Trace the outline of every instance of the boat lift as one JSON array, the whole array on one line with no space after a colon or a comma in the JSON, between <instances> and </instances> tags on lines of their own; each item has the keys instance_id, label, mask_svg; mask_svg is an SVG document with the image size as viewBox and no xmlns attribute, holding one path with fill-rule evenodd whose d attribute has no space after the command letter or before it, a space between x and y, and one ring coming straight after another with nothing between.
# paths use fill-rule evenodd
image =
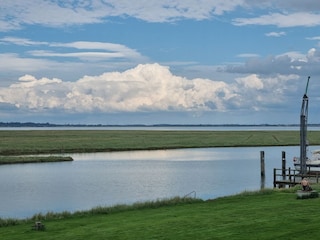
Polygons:
<instances>
[{"instance_id":1,"label":"boat lift","mask_svg":"<svg viewBox=\"0 0 320 240\"><path fill-rule=\"evenodd\" d=\"M300 120L300 174L303 175L307 174L307 169L306 162L308 158L307 155L307 148L309 144L307 138L307 128L308 108L308 98L307 93L310 76L308 78L304 96L303 96L301 109Z\"/></svg>"}]
</instances>

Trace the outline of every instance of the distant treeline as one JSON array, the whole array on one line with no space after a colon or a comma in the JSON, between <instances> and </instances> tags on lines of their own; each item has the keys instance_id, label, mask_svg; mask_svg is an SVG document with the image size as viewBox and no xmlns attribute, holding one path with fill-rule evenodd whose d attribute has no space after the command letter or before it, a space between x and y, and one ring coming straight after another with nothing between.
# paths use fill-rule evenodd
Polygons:
<instances>
[{"instance_id":1,"label":"distant treeline","mask_svg":"<svg viewBox=\"0 0 320 240\"><path fill-rule=\"evenodd\" d=\"M263 127L269 127L267 126L275 127L279 126L280 127L290 127L299 126L299 124L154 124L150 125L146 124L130 124L126 125L104 124L60 124L46 123L24 122L0 122L0 127L254 127L258 126ZM308 124L308 126L316 127L320 127L320 124Z\"/></svg>"}]
</instances>

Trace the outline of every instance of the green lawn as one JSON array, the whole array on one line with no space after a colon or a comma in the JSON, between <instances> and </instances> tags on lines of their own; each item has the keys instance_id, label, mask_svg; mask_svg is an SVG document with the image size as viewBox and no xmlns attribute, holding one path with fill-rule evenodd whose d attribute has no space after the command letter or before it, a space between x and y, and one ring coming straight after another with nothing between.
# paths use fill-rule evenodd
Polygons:
<instances>
[{"instance_id":1,"label":"green lawn","mask_svg":"<svg viewBox=\"0 0 320 240\"><path fill-rule=\"evenodd\" d=\"M246 193L217 199L209 201L198 201L187 203L179 203L160 206L151 206L138 209L131 209L120 211L90 214L86 213L59 219L52 219L42 220L46 227L46 231L37 231L31 230L32 221L21 223L14 226L0 227L1 239L48 239L122 239L230 239L317 239L319 234L319 227L320 215L317 210L320 204L319 198L298 200L293 190L267 190L256 193Z\"/></svg>"}]
</instances>

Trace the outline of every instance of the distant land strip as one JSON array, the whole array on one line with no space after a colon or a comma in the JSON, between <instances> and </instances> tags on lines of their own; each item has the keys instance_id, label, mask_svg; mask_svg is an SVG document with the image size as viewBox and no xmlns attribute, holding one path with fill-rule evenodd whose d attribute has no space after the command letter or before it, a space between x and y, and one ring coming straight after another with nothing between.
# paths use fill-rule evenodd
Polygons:
<instances>
[{"instance_id":1,"label":"distant land strip","mask_svg":"<svg viewBox=\"0 0 320 240\"><path fill-rule=\"evenodd\" d=\"M298 124L121 124L85 124L61 124L47 123L25 122L0 122L0 127L297 127L300 125ZM313 124L308 124L308 126L313 127L320 127L320 123L311 123Z\"/></svg>"},{"instance_id":2,"label":"distant land strip","mask_svg":"<svg viewBox=\"0 0 320 240\"><path fill-rule=\"evenodd\" d=\"M68 156L0 156L0 165L8 164L35 163L54 162L58 162L73 161L73 158Z\"/></svg>"}]
</instances>

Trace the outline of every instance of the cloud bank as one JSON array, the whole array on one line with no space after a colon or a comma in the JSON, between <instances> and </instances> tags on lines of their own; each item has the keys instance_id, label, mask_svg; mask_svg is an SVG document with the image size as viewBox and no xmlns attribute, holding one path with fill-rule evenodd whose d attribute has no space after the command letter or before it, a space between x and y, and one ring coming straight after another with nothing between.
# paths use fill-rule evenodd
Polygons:
<instances>
[{"instance_id":1,"label":"cloud bank","mask_svg":"<svg viewBox=\"0 0 320 240\"><path fill-rule=\"evenodd\" d=\"M254 56L248 60L243 64L230 64L224 68L224 71L231 73L238 73L247 74L252 73L273 75L271 74L280 74L284 75L295 74L302 76L314 75L317 76L320 74L320 71L318 67L320 62L320 54L319 50L315 48L310 48L307 53L293 52L287 52L276 56L270 55L264 58L254 57Z\"/></svg>"},{"instance_id":2,"label":"cloud bank","mask_svg":"<svg viewBox=\"0 0 320 240\"><path fill-rule=\"evenodd\" d=\"M69 113L111 112L109 113L122 112L175 111L187 112L192 111L215 111L222 112L234 109L252 109L258 111L268 105L281 104L284 100L277 94L296 90L287 87L292 81L296 81L298 77L294 75L278 75L274 77L263 78L255 74L248 75L242 78L238 78L230 84L220 81L199 78L189 79L172 74L168 67L156 63L139 65L134 68L121 72L107 72L98 76L85 76L74 82L70 82L54 78L43 78L37 79L31 75L24 75L15 83L8 87L0 88L0 103L7 106L11 105L15 108L38 112L55 111L65 111Z\"/></svg>"},{"instance_id":3,"label":"cloud bank","mask_svg":"<svg viewBox=\"0 0 320 240\"><path fill-rule=\"evenodd\" d=\"M236 10L241 9L245 12L252 12L251 9L261 9L268 10L269 14L265 15L258 15L254 17L239 17L234 19L233 23L239 26L255 24L256 25L275 25L279 27L308 26L317 26L320 24L319 15L320 6L319 2L312 0L299 1L297 0L268 1L248 0L193 0L189 1L183 0L150 0L146 1L136 0L92 0L82 1L66 0L62 1L52 0L45 1L41 0L24 1L1 0L0 23L0 31L8 31L20 29L27 25L39 25L53 27L61 27L86 24L102 23L113 17L130 17L142 20L148 22L172 22L187 19L200 20L211 19Z\"/></svg>"},{"instance_id":4,"label":"cloud bank","mask_svg":"<svg viewBox=\"0 0 320 240\"><path fill-rule=\"evenodd\" d=\"M160 1L156 0L141 1L137 0L126 0L122 1L114 0L104 0L77 1L69 0L59 1L53 0L45 1L41 0L25 1L18 1L4 0L1 2L0 21L0 30L7 31L21 28L25 25L36 24L53 27L62 27L70 25L90 24L104 22L106 18L115 17L132 17L149 22L169 22L181 19L192 19L199 20L208 19L215 15L220 15L226 12L233 10L243 2L243 0L223 1L225 0L201 0L195 1L173 0L164 0ZM11 21L6 20L11 19Z\"/></svg>"}]
</instances>

